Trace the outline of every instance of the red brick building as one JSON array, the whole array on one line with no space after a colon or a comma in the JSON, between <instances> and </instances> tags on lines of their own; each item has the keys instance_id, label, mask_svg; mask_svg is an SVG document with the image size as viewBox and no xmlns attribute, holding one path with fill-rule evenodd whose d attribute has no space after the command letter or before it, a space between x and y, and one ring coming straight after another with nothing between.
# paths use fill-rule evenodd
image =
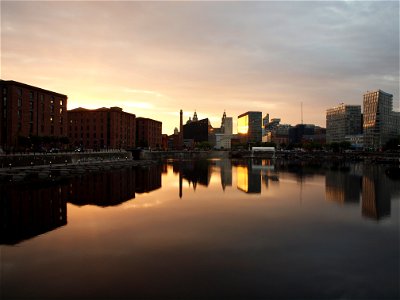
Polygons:
<instances>
[{"instance_id":1,"label":"red brick building","mask_svg":"<svg viewBox=\"0 0 400 300\"><path fill-rule=\"evenodd\" d=\"M21 146L21 140L35 136L44 137L67 137L67 96L65 95L43 89L14 81L10 81L0 80L0 91L1 95L0 110L0 144L3 149L14 149Z\"/></svg>"},{"instance_id":2,"label":"red brick building","mask_svg":"<svg viewBox=\"0 0 400 300\"><path fill-rule=\"evenodd\" d=\"M162 122L154 120L147 118L142 118L140 117L136 119L136 126L137 130L136 139L137 143L136 143L138 147L148 147L152 149L158 148L162 148Z\"/></svg>"},{"instance_id":3,"label":"red brick building","mask_svg":"<svg viewBox=\"0 0 400 300\"><path fill-rule=\"evenodd\" d=\"M107 148L120 149L127 149L135 147L136 136L135 115L122 111L122 109L118 107L113 107L109 108L101 108L93 110L78 108L68 111L69 137L71 145L78 147L82 147L92 149L103 149Z\"/></svg>"}]
</instances>

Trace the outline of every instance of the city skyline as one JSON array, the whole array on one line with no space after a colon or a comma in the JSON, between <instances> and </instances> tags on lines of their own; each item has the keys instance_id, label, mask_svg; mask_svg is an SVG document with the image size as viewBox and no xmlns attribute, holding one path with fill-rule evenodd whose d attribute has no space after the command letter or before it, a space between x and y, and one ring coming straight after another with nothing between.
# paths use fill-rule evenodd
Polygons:
<instances>
[{"instance_id":1,"label":"city skyline","mask_svg":"<svg viewBox=\"0 0 400 300\"><path fill-rule=\"evenodd\" d=\"M2 79L22 82L68 95L68 110L79 107L92 108L118 106L128 113L163 121L163 133L171 134L174 128L179 126L179 108L184 110L184 123L196 109L199 119L209 118L214 128L219 125L223 111L233 118L233 128L236 133L237 116L251 109L282 119L282 123L301 124L301 101L303 105L304 123L311 123L325 127L325 110L340 103L361 105L365 91L380 89L393 94L394 110L399 110L399 5L398 1L378 2L233 2L116 2L2 2L1 4L2 50Z\"/></svg>"}]
</instances>

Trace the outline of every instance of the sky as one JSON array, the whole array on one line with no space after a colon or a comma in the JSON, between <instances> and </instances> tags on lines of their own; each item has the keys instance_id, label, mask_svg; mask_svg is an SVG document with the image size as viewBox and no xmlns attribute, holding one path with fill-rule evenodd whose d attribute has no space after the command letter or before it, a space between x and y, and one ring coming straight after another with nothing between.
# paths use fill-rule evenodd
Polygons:
<instances>
[{"instance_id":1,"label":"sky","mask_svg":"<svg viewBox=\"0 0 400 300\"><path fill-rule=\"evenodd\" d=\"M272 118L281 118L281 122L294 125L301 123L301 102L303 109L303 123L325 126L326 110L341 103L362 105L363 94L367 91L381 89L394 95L394 110L399 110L399 1L265 1L207 2L171 1L153 2L129 1L118 2L106 1L17 1L1 1L1 79L18 81L68 95L68 110L78 107L93 108L118 106L138 117L149 117L163 122L163 133L172 134L175 127L179 127L179 109L184 110L184 122L196 109L199 119L209 118L214 127L219 127L224 109L233 119L235 133L237 116L248 111L260 111Z\"/></svg>"}]
</instances>

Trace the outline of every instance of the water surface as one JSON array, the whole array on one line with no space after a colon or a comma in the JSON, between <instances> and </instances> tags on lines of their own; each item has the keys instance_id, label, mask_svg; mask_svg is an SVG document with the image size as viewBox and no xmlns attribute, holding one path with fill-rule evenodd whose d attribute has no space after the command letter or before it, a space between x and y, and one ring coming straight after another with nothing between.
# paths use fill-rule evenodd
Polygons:
<instances>
[{"instance_id":1,"label":"water surface","mask_svg":"<svg viewBox=\"0 0 400 300\"><path fill-rule=\"evenodd\" d=\"M151 298L155 299L202 298L268 299L315 298L389 299L399 297L399 211L400 183L386 177L383 166L349 165L344 168L329 166L272 165L269 161L245 161L212 160L208 161L172 161L142 169L126 169L107 173L91 174L55 184L41 185L4 185L0 187L2 224L1 269L1 298L80 298Z\"/></svg>"}]
</instances>

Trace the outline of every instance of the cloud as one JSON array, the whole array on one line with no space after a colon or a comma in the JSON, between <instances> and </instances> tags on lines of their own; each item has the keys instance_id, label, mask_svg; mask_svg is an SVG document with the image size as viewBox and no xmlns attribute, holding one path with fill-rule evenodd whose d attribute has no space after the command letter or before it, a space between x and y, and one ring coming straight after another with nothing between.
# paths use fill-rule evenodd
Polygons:
<instances>
[{"instance_id":1,"label":"cloud","mask_svg":"<svg viewBox=\"0 0 400 300\"><path fill-rule=\"evenodd\" d=\"M69 95L69 103L73 106L86 101L88 105L96 105L96 99L113 99L109 106L125 102L125 110L165 119L165 132L171 133L178 122L166 112L184 110L192 113L194 109L216 121L225 109L233 118L245 111L258 109L289 123L299 122L299 103L303 102L310 123L324 125L326 109L342 101L361 104L363 91L380 88L394 94L394 100L399 101L399 5L398 1L380 2L359 1L269 2L78 2L2 2L2 73L4 77L55 90Z\"/></svg>"}]
</instances>

